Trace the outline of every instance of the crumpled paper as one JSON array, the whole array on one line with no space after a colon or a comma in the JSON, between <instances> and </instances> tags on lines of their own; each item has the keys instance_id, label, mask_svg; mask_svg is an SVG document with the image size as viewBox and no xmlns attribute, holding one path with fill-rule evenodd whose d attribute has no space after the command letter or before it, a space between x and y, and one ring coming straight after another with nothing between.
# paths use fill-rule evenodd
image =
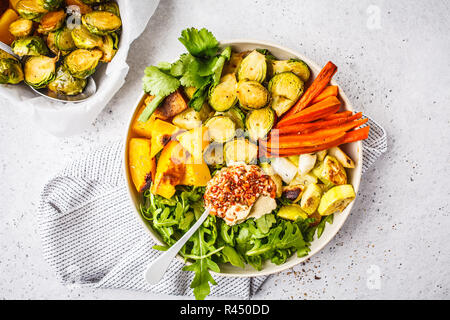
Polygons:
<instances>
[{"instance_id":1,"label":"crumpled paper","mask_svg":"<svg viewBox=\"0 0 450 320\"><path fill-rule=\"evenodd\" d=\"M57 136L67 136L80 133L90 125L124 83L129 67L126 60L130 45L144 30L149 20L159 4L159 0L143 0L139 1L127 0L117 0L120 9L123 28L118 52L110 63L99 66L94 76L97 87L97 93L84 102L75 103L55 102L38 95L24 84L18 85L0 85L0 98L16 106L33 119L43 129Z\"/></svg>"}]
</instances>

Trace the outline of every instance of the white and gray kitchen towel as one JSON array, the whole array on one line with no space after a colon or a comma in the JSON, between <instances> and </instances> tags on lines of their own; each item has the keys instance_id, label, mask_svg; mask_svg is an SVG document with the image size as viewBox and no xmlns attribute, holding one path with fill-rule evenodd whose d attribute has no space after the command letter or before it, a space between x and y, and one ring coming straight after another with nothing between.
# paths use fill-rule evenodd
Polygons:
<instances>
[{"instance_id":1,"label":"white and gray kitchen towel","mask_svg":"<svg viewBox=\"0 0 450 320\"><path fill-rule=\"evenodd\" d=\"M139 222L127 194L126 183L122 173L123 159L123 144L118 142L98 149L79 160L73 162L46 184L42 193L39 208L39 228L42 239L44 256L56 273L57 277L66 285L73 284L101 288L114 288L138 290L175 295L193 295L189 286L192 280L193 273L182 271L183 264L175 259L160 284L151 286L144 281L143 273L150 261L160 255L159 251L152 249L154 242ZM212 286L211 296L231 296L249 299L260 287L267 277L242 278L215 277L218 285ZM366 171L387 148L385 130L372 120L368 120L371 129L369 138L363 142L364 150L363 171Z\"/></svg>"}]
</instances>

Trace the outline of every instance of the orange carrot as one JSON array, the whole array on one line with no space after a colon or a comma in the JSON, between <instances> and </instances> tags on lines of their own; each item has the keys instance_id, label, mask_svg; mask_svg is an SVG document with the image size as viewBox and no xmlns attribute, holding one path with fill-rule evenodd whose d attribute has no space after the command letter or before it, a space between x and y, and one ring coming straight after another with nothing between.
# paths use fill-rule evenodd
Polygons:
<instances>
[{"instance_id":1,"label":"orange carrot","mask_svg":"<svg viewBox=\"0 0 450 320\"><path fill-rule=\"evenodd\" d=\"M366 126L366 127L351 131L346 133L342 142L342 144L347 143L353 142L361 140L367 139L369 134L370 126Z\"/></svg>"},{"instance_id":2,"label":"orange carrot","mask_svg":"<svg viewBox=\"0 0 450 320\"><path fill-rule=\"evenodd\" d=\"M331 86L327 86L317 97L312 100L310 104L314 104L323 100L331 96L337 96L338 94L338 86L330 85Z\"/></svg>"},{"instance_id":3,"label":"orange carrot","mask_svg":"<svg viewBox=\"0 0 450 320\"><path fill-rule=\"evenodd\" d=\"M297 155L316 152L329 149L330 148L337 146L341 144L345 137L345 134L344 136L334 141L327 143L311 147L290 148L278 149L270 149L266 150L266 156L269 157L284 157L293 155Z\"/></svg>"},{"instance_id":4,"label":"orange carrot","mask_svg":"<svg viewBox=\"0 0 450 320\"><path fill-rule=\"evenodd\" d=\"M330 60L320 72L316 78L310 86L304 93L294 106L286 113L285 117L288 117L302 110L308 106L312 100L316 98L320 94L330 81L333 76L337 72L337 68Z\"/></svg>"},{"instance_id":5,"label":"orange carrot","mask_svg":"<svg viewBox=\"0 0 450 320\"><path fill-rule=\"evenodd\" d=\"M345 117L351 116L352 114L352 112L350 111L345 111L337 113L328 116L322 119L325 120L330 120Z\"/></svg>"},{"instance_id":6,"label":"orange carrot","mask_svg":"<svg viewBox=\"0 0 450 320\"><path fill-rule=\"evenodd\" d=\"M286 125L298 123L302 123L314 121L334 113L338 111L340 107L340 101L336 97L332 96L322 101L315 104L311 106L304 110L290 116L282 118L277 124L275 128L279 128Z\"/></svg>"}]
</instances>

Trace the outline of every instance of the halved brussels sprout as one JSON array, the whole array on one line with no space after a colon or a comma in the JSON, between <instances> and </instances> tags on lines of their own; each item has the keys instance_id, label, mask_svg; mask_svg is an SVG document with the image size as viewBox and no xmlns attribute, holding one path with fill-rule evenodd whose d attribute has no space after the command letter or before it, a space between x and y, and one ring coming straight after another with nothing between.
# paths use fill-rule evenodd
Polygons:
<instances>
[{"instance_id":1,"label":"halved brussels sprout","mask_svg":"<svg viewBox=\"0 0 450 320\"><path fill-rule=\"evenodd\" d=\"M209 130L208 130L211 140L219 143L223 143L232 139L235 135L235 123L229 117L223 116L214 116L205 123Z\"/></svg>"},{"instance_id":2,"label":"halved brussels sprout","mask_svg":"<svg viewBox=\"0 0 450 320\"><path fill-rule=\"evenodd\" d=\"M38 27L37 31L42 34L47 34L51 32L55 31L59 29L64 25L66 14L63 9L59 11L55 11L49 12L44 15L40 21L39 27Z\"/></svg>"},{"instance_id":3,"label":"halved brussels sprout","mask_svg":"<svg viewBox=\"0 0 450 320\"><path fill-rule=\"evenodd\" d=\"M223 68L223 74L234 73L235 73L239 66L241 62L248 53L249 55L249 51L245 51L243 52L232 52L229 61L226 62Z\"/></svg>"},{"instance_id":4,"label":"halved brussels sprout","mask_svg":"<svg viewBox=\"0 0 450 320\"><path fill-rule=\"evenodd\" d=\"M237 85L237 91L236 89L238 99L241 107L248 110L259 109L263 107L268 104L270 100L270 96L268 91L263 85L256 81L239 81Z\"/></svg>"},{"instance_id":5,"label":"halved brussels sprout","mask_svg":"<svg viewBox=\"0 0 450 320\"><path fill-rule=\"evenodd\" d=\"M216 86L211 88L209 94L209 98L208 100L211 107L217 111L225 111L231 108L237 102L236 89L237 82L234 74L226 74L220 79L220 83Z\"/></svg>"},{"instance_id":6,"label":"halved brussels sprout","mask_svg":"<svg viewBox=\"0 0 450 320\"><path fill-rule=\"evenodd\" d=\"M226 143L224 148L225 152L225 158L227 165L231 165L234 163L240 163L242 162L248 164L252 164L256 163L257 158L258 154L258 149L257 145L252 143L248 140L243 138L239 138L233 140Z\"/></svg>"},{"instance_id":7,"label":"halved brussels sprout","mask_svg":"<svg viewBox=\"0 0 450 320\"><path fill-rule=\"evenodd\" d=\"M213 115L217 116L221 115L222 116L226 116L233 120L235 124L237 129L244 129L245 125L244 126L245 115L240 109L236 107L232 107L232 108L224 112L217 112Z\"/></svg>"},{"instance_id":8,"label":"halved brussels sprout","mask_svg":"<svg viewBox=\"0 0 450 320\"><path fill-rule=\"evenodd\" d=\"M99 35L105 35L113 32L117 30L121 27L121 19L113 13L104 11L94 11L87 14L82 17L82 22L85 27L92 33Z\"/></svg>"},{"instance_id":9,"label":"halved brussels sprout","mask_svg":"<svg viewBox=\"0 0 450 320\"><path fill-rule=\"evenodd\" d=\"M101 4L95 7L95 10L100 11L104 11L112 13L119 17L120 17L120 12L118 4L115 2L110 2L102 4Z\"/></svg>"},{"instance_id":10,"label":"halved brussels sprout","mask_svg":"<svg viewBox=\"0 0 450 320\"><path fill-rule=\"evenodd\" d=\"M303 82L309 81L310 75L310 70L308 66L304 61L296 59L292 59L288 60L271 60L273 74L277 74L285 72L291 72L298 76Z\"/></svg>"},{"instance_id":11,"label":"halved brussels sprout","mask_svg":"<svg viewBox=\"0 0 450 320\"><path fill-rule=\"evenodd\" d=\"M41 55L39 56L33 56L28 58L25 62L24 68L25 82L33 87L37 89L44 87L55 78L55 71L56 67L57 57L53 58Z\"/></svg>"},{"instance_id":12,"label":"halved brussels sprout","mask_svg":"<svg viewBox=\"0 0 450 320\"><path fill-rule=\"evenodd\" d=\"M30 36L26 37L17 39L11 44L11 48L13 52L17 55L21 57L26 55L33 56L45 55L49 53L49 51L43 39L37 36Z\"/></svg>"},{"instance_id":13,"label":"halved brussels sprout","mask_svg":"<svg viewBox=\"0 0 450 320\"><path fill-rule=\"evenodd\" d=\"M251 111L247 114L246 121L246 126L248 130L250 138L256 141L265 137L272 128L275 122L275 112L269 107Z\"/></svg>"},{"instance_id":14,"label":"halved brussels sprout","mask_svg":"<svg viewBox=\"0 0 450 320\"><path fill-rule=\"evenodd\" d=\"M17 84L21 82L24 78L22 67L21 63L17 59L11 58L0 58L0 84Z\"/></svg>"},{"instance_id":15,"label":"halved brussels sprout","mask_svg":"<svg viewBox=\"0 0 450 320\"><path fill-rule=\"evenodd\" d=\"M92 50L81 49L77 49L65 57L64 64L72 75L77 78L84 79L88 77L94 73L99 61L103 55L101 51L96 49Z\"/></svg>"},{"instance_id":16,"label":"halved brussels sprout","mask_svg":"<svg viewBox=\"0 0 450 320\"><path fill-rule=\"evenodd\" d=\"M16 8L16 10L22 18L37 21L46 13L48 12L47 8L46 10L43 5L39 3L39 0L21 0L17 3Z\"/></svg>"},{"instance_id":17,"label":"halved brussels sprout","mask_svg":"<svg viewBox=\"0 0 450 320\"><path fill-rule=\"evenodd\" d=\"M303 81L292 72L285 72L277 74L270 80L268 85L268 89L272 96L271 106L276 112L279 117L288 110L298 99L302 95L304 87Z\"/></svg>"},{"instance_id":18,"label":"halved brussels sprout","mask_svg":"<svg viewBox=\"0 0 450 320\"><path fill-rule=\"evenodd\" d=\"M62 4L64 0L38 0L38 2L41 6L50 11L53 11L61 7Z\"/></svg>"},{"instance_id":19,"label":"halved brussels sprout","mask_svg":"<svg viewBox=\"0 0 450 320\"><path fill-rule=\"evenodd\" d=\"M11 23L9 27L9 31L13 36L18 37L24 37L28 36L32 33L33 27L33 21L27 19L21 18Z\"/></svg>"},{"instance_id":20,"label":"halved brussels sprout","mask_svg":"<svg viewBox=\"0 0 450 320\"><path fill-rule=\"evenodd\" d=\"M64 52L68 52L77 49L77 48L74 42L71 34L71 30L67 28L64 28L56 32L54 42L56 48Z\"/></svg>"},{"instance_id":21,"label":"halved brussels sprout","mask_svg":"<svg viewBox=\"0 0 450 320\"><path fill-rule=\"evenodd\" d=\"M214 142L208 145L208 146L203 153L203 157L205 161L206 164L212 166L221 165L224 163L223 144L221 143L214 143Z\"/></svg>"},{"instance_id":22,"label":"halved brussels sprout","mask_svg":"<svg viewBox=\"0 0 450 320\"><path fill-rule=\"evenodd\" d=\"M99 49L103 52L103 56L100 61L106 63L107 63L111 62L118 50L118 46L119 40L118 36L116 33L112 33L107 35L103 36L103 42Z\"/></svg>"},{"instance_id":23,"label":"halved brussels sprout","mask_svg":"<svg viewBox=\"0 0 450 320\"><path fill-rule=\"evenodd\" d=\"M237 72L238 79L239 81L246 80L261 82L265 81L267 70L267 64L265 55L262 54L255 50L254 50L243 59L239 65Z\"/></svg>"},{"instance_id":24,"label":"halved brussels sprout","mask_svg":"<svg viewBox=\"0 0 450 320\"><path fill-rule=\"evenodd\" d=\"M108 0L80 0L84 3L88 5L100 4L107 1Z\"/></svg>"},{"instance_id":25,"label":"halved brussels sprout","mask_svg":"<svg viewBox=\"0 0 450 320\"><path fill-rule=\"evenodd\" d=\"M82 93L87 83L87 79L81 79L73 77L63 66L59 66L57 70L55 79L48 84L48 89L56 93L70 96L75 95Z\"/></svg>"},{"instance_id":26,"label":"halved brussels sprout","mask_svg":"<svg viewBox=\"0 0 450 320\"><path fill-rule=\"evenodd\" d=\"M73 29L71 33L72 37L73 40L76 47L82 49L93 49L97 47L102 47L103 43L102 37L94 34L90 33L88 29L82 25L78 27Z\"/></svg>"}]
</instances>

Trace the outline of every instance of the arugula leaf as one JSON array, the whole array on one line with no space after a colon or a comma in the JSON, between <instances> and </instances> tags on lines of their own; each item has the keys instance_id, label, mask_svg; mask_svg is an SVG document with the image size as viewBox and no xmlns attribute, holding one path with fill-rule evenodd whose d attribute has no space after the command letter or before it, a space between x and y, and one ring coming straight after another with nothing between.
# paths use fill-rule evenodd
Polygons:
<instances>
[{"instance_id":1,"label":"arugula leaf","mask_svg":"<svg viewBox=\"0 0 450 320\"><path fill-rule=\"evenodd\" d=\"M208 29L202 28L200 31L195 28L189 28L182 31L181 36L179 40L186 48L191 55L198 57L210 57L214 56L217 52L219 43L212 33L207 30Z\"/></svg>"},{"instance_id":2,"label":"arugula leaf","mask_svg":"<svg viewBox=\"0 0 450 320\"><path fill-rule=\"evenodd\" d=\"M320 238L323 233L324 230L327 222L330 224L334 223L333 222L334 214L331 214L322 219L320 223L318 224L317 229L317 238Z\"/></svg>"}]
</instances>

